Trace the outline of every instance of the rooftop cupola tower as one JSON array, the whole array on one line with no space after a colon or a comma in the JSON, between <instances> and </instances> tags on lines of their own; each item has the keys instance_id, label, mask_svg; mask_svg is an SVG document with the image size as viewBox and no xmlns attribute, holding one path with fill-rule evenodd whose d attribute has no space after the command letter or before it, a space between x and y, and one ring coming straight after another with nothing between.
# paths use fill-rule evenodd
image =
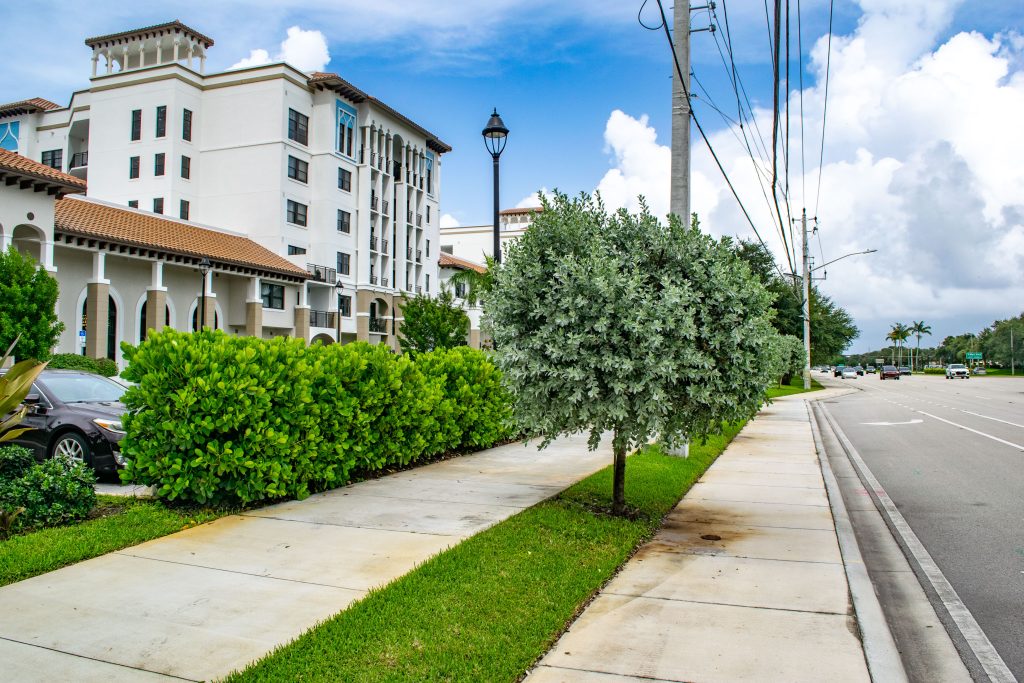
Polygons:
<instances>
[{"instance_id":1,"label":"rooftop cupola tower","mask_svg":"<svg viewBox=\"0 0 1024 683\"><path fill-rule=\"evenodd\" d=\"M166 64L179 63L195 72L198 61L198 73L205 73L206 50L215 44L212 39L177 21L88 39L84 43L93 50L92 63L92 77L137 70Z\"/></svg>"}]
</instances>

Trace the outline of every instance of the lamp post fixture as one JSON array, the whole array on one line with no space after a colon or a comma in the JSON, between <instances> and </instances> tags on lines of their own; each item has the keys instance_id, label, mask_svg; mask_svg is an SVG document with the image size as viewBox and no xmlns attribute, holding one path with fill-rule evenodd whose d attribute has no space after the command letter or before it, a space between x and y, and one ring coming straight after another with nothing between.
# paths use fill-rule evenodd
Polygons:
<instances>
[{"instance_id":1,"label":"lamp post fixture","mask_svg":"<svg viewBox=\"0 0 1024 683\"><path fill-rule=\"evenodd\" d=\"M198 264L198 268L201 274L201 296L200 317L197 326L197 331L202 331L205 324L206 306L207 276L213 266L207 257L203 257Z\"/></svg>"},{"instance_id":2,"label":"lamp post fixture","mask_svg":"<svg viewBox=\"0 0 1024 683\"><path fill-rule=\"evenodd\" d=\"M493 249L495 261L500 264L501 258L499 227L499 158L505 146L509 132L495 108L487 124L482 133L486 147L493 157L493 198L494 202L493 221Z\"/></svg>"}]
</instances>

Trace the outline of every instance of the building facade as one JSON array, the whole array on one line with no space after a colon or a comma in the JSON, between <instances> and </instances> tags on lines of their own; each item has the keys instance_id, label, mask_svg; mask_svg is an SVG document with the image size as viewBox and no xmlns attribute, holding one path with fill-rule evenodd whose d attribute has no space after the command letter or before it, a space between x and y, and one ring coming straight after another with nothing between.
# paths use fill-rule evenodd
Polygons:
<instances>
[{"instance_id":1,"label":"building facade","mask_svg":"<svg viewBox=\"0 0 1024 683\"><path fill-rule=\"evenodd\" d=\"M297 305L308 307L309 338L325 341L380 340L395 346L404 296L417 293L435 294L439 285L439 208L442 155L452 149L420 125L333 73L306 74L283 62L207 75L204 62L215 41L178 22L86 39L92 54L90 87L72 94L67 107L36 98L0 106L0 147L87 181L87 198L137 213L164 215L207 229L245 237L307 273ZM263 300L255 290L241 304ZM262 311L268 321L277 315L276 309ZM55 271L63 290L65 283L58 264Z\"/></svg>"},{"instance_id":2,"label":"building facade","mask_svg":"<svg viewBox=\"0 0 1024 683\"><path fill-rule=\"evenodd\" d=\"M456 257L478 263L483 263L486 257L493 256L493 225L479 225L477 226L460 226L441 228L440 235L442 250ZM499 237L503 252L506 246L521 237L542 207L504 209L499 212Z\"/></svg>"}]
</instances>

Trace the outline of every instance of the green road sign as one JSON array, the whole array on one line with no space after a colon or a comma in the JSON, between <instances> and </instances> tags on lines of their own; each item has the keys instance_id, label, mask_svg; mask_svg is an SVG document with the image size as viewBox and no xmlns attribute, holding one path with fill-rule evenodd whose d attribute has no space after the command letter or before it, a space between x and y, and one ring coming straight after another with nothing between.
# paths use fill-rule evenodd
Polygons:
<instances>
[{"instance_id":1,"label":"green road sign","mask_svg":"<svg viewBox=\"0 0 1024 683\"><path fill-rule=\"evenodd\" d=\"M965 352L965 360L982 360L983 356L982 352Z\"/></svg>"}]
</instances>

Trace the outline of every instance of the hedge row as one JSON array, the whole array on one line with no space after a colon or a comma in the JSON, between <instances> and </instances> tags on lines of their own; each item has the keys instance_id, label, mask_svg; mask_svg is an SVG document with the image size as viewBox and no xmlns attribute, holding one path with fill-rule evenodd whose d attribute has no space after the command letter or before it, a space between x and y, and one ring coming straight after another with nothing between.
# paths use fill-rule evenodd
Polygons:
<instances>
[{"instance_id":1,"label":"hedge row","mask_svg":"<svg viewBox=\"0 0 1024 683\"><path fill-rule=\"evenodd\" d=\"M363 343L307 346L303 341L285 337L266 339L231 337L217 330L185 334L167 328L136 347L124 347L129 366L122 375L136 384L123 398L130 410L122 420L127 433L120 445L128 463L121 478L153 486L160 497L204 503L232 504L287 497L305 498L311 492L346 484L353 471L371 471L408 463L453 449L486 447L511 435L510 401L497 370L484 353L464 347L421 354L414 360L391 352L386 346Z\"/></svg>"},{"instance_id":2,"label":"hedge row","mask_svg":"<svg viewBox=\"0 0 1024 683\"><path fill-rule=\"evenodd\" d=\"M48 362L47 369L62 369L79 370L111 377L117 374L118 370L117 365L114 361L107 358L95 359L77 354L63 353L52 355Z\"/></svg>"},{"instance_id":3,"label":"hedge row","mask_svg":"<svg viewBox=\"0 0 1024 683\"><path fill-rule=\"evenodd\" d=\"M2 445L0 449L0 540L13 533L62 524L84 519L95 504L95 473L81 464L70 464L56 457L38 464L29 449L13 445Z\"/></svg>"}]
</instances>

